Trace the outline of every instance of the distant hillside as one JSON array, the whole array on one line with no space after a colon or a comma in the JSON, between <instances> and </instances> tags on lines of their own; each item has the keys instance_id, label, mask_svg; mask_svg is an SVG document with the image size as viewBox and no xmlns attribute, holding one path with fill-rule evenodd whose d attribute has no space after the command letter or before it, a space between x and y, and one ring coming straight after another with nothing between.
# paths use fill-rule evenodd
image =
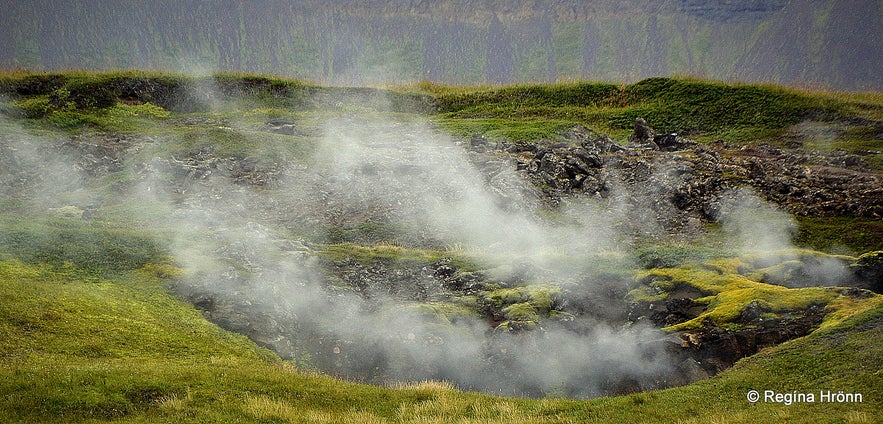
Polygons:
<instances>
[{"instance_id":1,"label":"distant hillside","mask_svg":"<svg viewBox=\"0 0 883 424\"><path fill-rule=\"evenodd\" d=\"M553 0L515 1L377 1L293 2L274 0L235 2L98 0L87 2L37 0L7 2L0 17L0 68L34 70L135 68L182 71L219 70L269 73L327 83L355 85L422 80L466 84L583 80L634 81L651 76L685 74L721 80L763 81L794 85L822 86L842 90L881 90L883 81L878 69L883 69L881 2L864 0L744 1L679 0L577 1Z\"/></svg>"}]
</instances>

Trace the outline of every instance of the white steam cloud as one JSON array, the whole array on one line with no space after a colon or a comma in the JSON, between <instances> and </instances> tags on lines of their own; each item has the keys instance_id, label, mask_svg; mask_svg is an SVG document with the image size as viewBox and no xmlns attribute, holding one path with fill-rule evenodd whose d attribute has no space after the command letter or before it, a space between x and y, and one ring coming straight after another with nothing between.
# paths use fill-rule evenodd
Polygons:
<instances>
[{"instance_id":1,"label":"white steam cloud","mask_svg":"<svg viewBox=\"0 0 883 424\"><path fill-rule=\"evenodd\" d=\"M737 245L738 249L741 253L754 253L778 251L795 248L792 241L797 229L796 223L790 215L765 202L749 189L738 189L724 194L723 199L720 220L723 225L724 230Z\"/></svg>"},{"instance_id":2,"label":"white steam cloud","mask_svg":"<svg viewBox=\"0 0 883 424\"><path fill-rule=\"evenodd\" d=\"M521 183L509 168L500 170L487 181L462 146L457 145L453 140L418 123L393 123L377 120L349 118L329 121L319 154L324 160L334 184L334 191L342 194L351 202L367 208L382 208L399 221L422 228L448 244L461 244L470 251L486 253L488 257L498 256L542 258L553 252L557 254L594 253L611 246L610 234L598 230L605 226L600 217L587 216L589 206L571 207L573 221L597 219L594 231L576 225L565 227L543 224L531 211L536 207L517 189Z\"/></svg>"},{"instance_id":3,"label":"white steam cloud","mask_svg":"<svg viewBox=\"0 0 883 424\"><path fill-rule=\"evenodd\" d=\"M511 395L539 395L556 391L575 396L597 396L608 392L613 380L652 381L670 370L664 337L658 330L638 326L623 331L602 323L574 326L552 320L527 333L507 333L474 316L462 315L453 320L421 312L420 304L373 292L368 299L328 276L307 244L289 238L289 227L310 226L316 218L330 222L364 219L382 219L395 224L415 238L463 248L496 266L526 260L543 269L550 282L569 281L573 290L585 290L594 283L564 258L612 250L612 230L591 205L574 203L563 209L565 224L553 225L534 216L535 205L520 190L524 185L505 163L490 163L469 154L453 140L408 117L393 121L363 113L359 118L343 117L329 120L314 155L315 175L309 176L300 170L291 170L280 180L278 190L256 190L232 182L220 172L187 178L186 190L182 190L182 177L169 160L155 159L151 164L152 174L139 186L137 211L166 211L162 226L174 236L174 255L190 272L189 282L177 289L223 326L247 334L259 342L333 374L340 366L348 369L344 376L370 381L445 379L465 388ZM290 219L269 220L263 219L268 205L285 205ZM482 172L478 166L492 167L498 172Z\"/></svg>"}]
</instances>

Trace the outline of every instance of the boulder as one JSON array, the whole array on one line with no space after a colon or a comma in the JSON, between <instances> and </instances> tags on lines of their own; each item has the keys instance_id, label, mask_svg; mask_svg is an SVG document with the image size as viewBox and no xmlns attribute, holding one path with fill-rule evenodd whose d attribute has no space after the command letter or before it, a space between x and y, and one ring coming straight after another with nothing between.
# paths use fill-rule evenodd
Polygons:
<instances>
[{"instance_id":1,"label":"boulder","mask_svg":"<svg viewBox=\"0 0 883 424\"><path fill-rule=\"evenodd\" d=\"M638 117L635 121L633 134L629 135L628 140L630 145L644 145L652 142L655 135L654 131L643 118Z\"/></svg>"},{"instance_id":2,"label":"boulder","mask_svg":"<svg viewBox=\"0 0 883 424\"><path fill-rule=\"evenodd\" d=\"M282 118L275 118L267 121L265 127L266 131L273 133L279 134L290 135L297 135L298 133L296 129L295 122L291 120Z\"/></svg>"}]
</instances>

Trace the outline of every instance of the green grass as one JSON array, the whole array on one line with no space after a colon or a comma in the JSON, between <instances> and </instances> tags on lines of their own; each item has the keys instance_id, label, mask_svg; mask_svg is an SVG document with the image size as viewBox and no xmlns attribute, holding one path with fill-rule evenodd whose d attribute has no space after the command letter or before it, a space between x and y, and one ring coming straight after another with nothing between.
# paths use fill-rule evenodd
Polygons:
<instances>
[{"instance_id":1,"label":"green grass","mask_svg":"<svg viewBox=\"0 0 883 424\"><path fill-rule=\"evenodd\" d=\"M354 384L298 371L241 336L230 334L205 321L194 308L166 294L164 281L151 266L132 271L111 279L83 280L74 272L60 272L49 266L8 260L0 262L0 354L5 364L0 370L0 415L6 422L290 422L534 422L658 422L662 420L688 422L777 422L781 420L871 422L883 409L878 393L883 389L879 375L883 363L877 354L883 346L883 305L860 307L841 322L738 362L734 368L708 380L675 389L587 401L556 399L535 400L502 398L460 392L443 383L406 384L394 389ZM749 389L785 392L829 390L863 393L865 401L859 404L749 404L744 398ZM457 307L439 305L440 311L453 312Z\"/></svg>"},{"instance_id":2,"label":"green grass","mask_svg":"<svg viewBox=\"0 0 883 424\"><path fill-rule=\"evenodd\" d=\"M292 112L324 110L352 113L383 111L430 114L441 127L458 136L482 134L489 138L528 141L559 138L562 131L578 123L623 141L630 132L636 117L643 117L659 132L687 134L701 142L723 139L736 144L759 140L775 142L794 125L805 120L828 122L858 118L880 120L883 115L883 99L872 93L855 94L800 91L768 85L733 84L682 78L651 78L629 85L595 82L519 85L500 87L458 87L425 83L390 89L321 87L271 76L227 73L196 77L156 72L127 71L98 73L78 72L36 74L24 73L0 73L0 93L11 98L0 109L6 115L31 118L31 124L44 128L58 128L74 133L87 129L128 133L148 131L174 114L211 113L242 119L244 111L262 111L269 117L290 117ZM842 131L837 139L822 146L812 139L807 142L810 149L880 150L873 125L856 124ZM879 169L879 154L866 158L872 168Z\"/></svg>"},{"instance_id":3,"label":"green grass","mask_svg":"<svg viewBox=\"0 0 883 424\"><path fill-rule=\"evenodd\" d=\"M110 273L135 269L152 262L161 261L165 256L162 246L150 235L123 227L96 221L85 221L78 219L65 218L27 219L5 216L0 218L0 257L11 257L30 263L43 263L58 267L72 267L95 273Z\"/></svg>"},{"instance_id":4,"label":"green grass","mask_svg":"<svg viewBox=\"0 0 883 424\"><path fill-rule=\"evenodd\" d=\"M537 130L515 139L553 138L564 125L579 123L622 140L630 132L636 117L643 117L660 133L673 132L690 135L700 141L724 140L739 143L754 140L768 140L782 135L792 126L806 119L825 121L855 117L879 120L883 113L883 101L876 95L799 91L768 85L727 84L718 82L678 78L651 78L633 84L583 83L524 85L492 88L472 87L448 87L426 84L417 88L435 96L442 125L456 133L488 133L493 136L510 132L518 136L518 126L537 125ZM850 150L879 146L879 141L868 139L869 128L860 126L843 136L840 144Z\"/></svg>"},{"instance_id":5,"label":"green grass","mask_svg":"<svg viewBox=\"0 0 883 424\"><path fill-rule=\"evenodd\" d=\"M358 111L386 111L415 113L428 113L432 111L433 100L428 94L368 88L321 87L298 81L269 76L229 73L219 73L209 76L193 76L149 71L81 72L68 71L59 73L18 73L0 72L0 95L11 98L13 105L5 102L0 111L7 115L30 118L39 126L60 129L75 133L85 128L126 133L144 129L173 114L202 113L226 113L240 116L242 110L266 109L283 109L289 111L319 110Z\"/></svg>"},{"instance_id":6,"label":"green grass","mask_svg":"<svg viewBox=\"0 0 883 424\"><path fill-rule=\"evenodd\" d=\"M860 254L883 249L883 223L880 219L843 217L796 217L798 225L798 231L793 242L799 246L805 246L813 249L835 253Z\"/></svg>"},{"instance_id":7,"label":"green grass","mask_svg":"<svg viewBox=\"0 0 883 424\"><path fill-rule=\"evenodd\" d=\"M558 134L574 126L577 121L573 120L545 119L539 120L520 117L506 118L485 118L465 119L458 117L443 117L435 120L445 131L455 136L468 137L474 134L480 134L492 141L504 140L527 141L531 142L543 139L559 139Z\"/></svg>"},{"instance_id":8,"label":"green grass","mask_svg":"<svg viewBox=\"0 0 883 424\"><path fill-rule=\"evenodd\" d=\"M726 257L734 255L734 251L697 245L669 245L659 244L638 249L635 253L636 261L639 266L643 268L672 268L693 262L701 262L709 259Z\"/></svg>"}]
</instances>

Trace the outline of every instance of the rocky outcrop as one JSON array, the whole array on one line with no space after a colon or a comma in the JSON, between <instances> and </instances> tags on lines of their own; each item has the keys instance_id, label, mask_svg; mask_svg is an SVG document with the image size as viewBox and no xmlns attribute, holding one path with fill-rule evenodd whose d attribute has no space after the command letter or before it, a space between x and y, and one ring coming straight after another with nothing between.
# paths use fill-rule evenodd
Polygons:
<instances>
[{"instance_id":1,"label":"rocky outcrop","mask_svg":"<svg viewBox=\"0 0 883 424\"><path fill-rule=\"evenodd\" d=\"M563 198L586 195L599 198L615 198L632 205L623 213L653 213L652 217L634 215L624 221L629 224L650 218L670 234L688 232L702 222L716 222L721 218L722 194L741 187L750 187L765 200L792 214L809 216L883 217L883 175L865 169L859 156L837 151L828 154L800 149L782 149L763 144L737 147L721 143L702 145L676 135L656 135L644 121L639 119L630 147L624 147L579 125L563 133L561 142L546 141L531 145L503 142L498 149L508 154L516 163L516 169L542 191L548 203L556 204Z\"/></svg>"},{"instance_id":2,"label":"rocky outcrop","mask_svg":"<svg viewBox=\"0 0 883 424\"><path fill-rule=\"evenodd\" d=\"M850 265L850 269L858 282L857 287L864 288L883 294L883 251L876 251L866 253L858 257L856 261Z\"/></svg>"},{"instance_id":3,"label":"rocky outcrop","mask_svg":"<svg viewBox=\"0 0 883 424\"><path fill-rule=\"evenodd\" d=\"M762 311L750 311L751 304L742 313L740 326L734 330L711 325L698 329L680 333L682 354L695 360L709 375L713 375L731 367L740 359L754 354L764 347L770 347L807 334L818 327L827 313L820 307L812 307L772 319L761 318Z\"/></svg>"}]
</instances>

